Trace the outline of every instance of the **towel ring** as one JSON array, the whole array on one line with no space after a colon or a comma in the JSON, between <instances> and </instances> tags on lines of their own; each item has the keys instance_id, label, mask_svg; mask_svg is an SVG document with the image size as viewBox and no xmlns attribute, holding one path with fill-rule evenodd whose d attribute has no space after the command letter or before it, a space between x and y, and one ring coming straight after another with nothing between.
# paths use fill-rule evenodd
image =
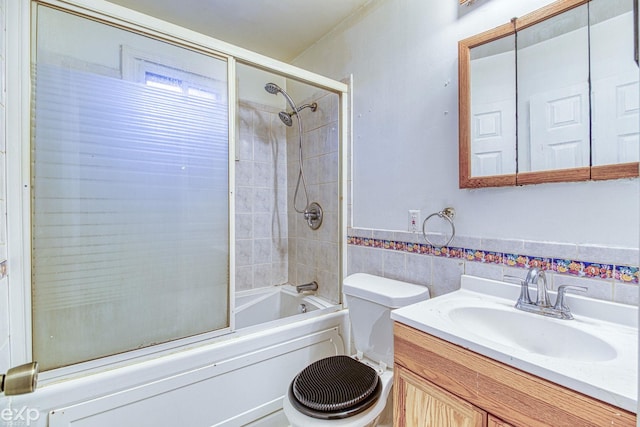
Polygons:
<instances>
[{"instance_id":1,"label":"towel ring","mask_svg":"<svg viewBox=\"0 0 640 427\"><path fill-rule=\"evenodd\" d=\"M432 246L439 247L449 246L455 235L455 226L453 220L454 215L455 217L455 211L453 207L448 207L439 212L433 213L425 218L422 229L424 239ZM451 236L444 245L437 245L431 242L427 236L426 225L429 219L435 216L445 219L450 224L451 228Z\"/></svg>"}]
</instances>

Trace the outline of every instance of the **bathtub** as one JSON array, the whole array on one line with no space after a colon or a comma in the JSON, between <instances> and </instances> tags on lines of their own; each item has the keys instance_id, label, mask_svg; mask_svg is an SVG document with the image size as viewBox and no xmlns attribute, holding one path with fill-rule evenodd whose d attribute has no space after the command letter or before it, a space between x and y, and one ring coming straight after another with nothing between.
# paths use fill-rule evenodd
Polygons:
<instances>
[{"instance_id":1,"label":"bathtub","mask_svg":"<svg viewBox=\"0 0 640 427\"><path fill-rule=\"evenodd\" d=\"M272 326L284 319L288 322L294 322L306 316L313 315L320 315L325 312L336 310L336 305L314 295L297 293L293 285L281 285L236 292L235 301L235 330L259 325L263 327Z\"/></svg>"},{"instance_id":2,"label":"bathtub","mask_svg":"<svg viewBox=\"0 0 640 427\"><path fill-rule=\"evenodd\" d=\"M29 424L35 427L101 427L151 425L162 427L185 426L241 426L261 427L287 425L282 409L282 400L293 377L308 365L316 360L348 351L349 335L348 311L310 295L298 295L292 286L277 286L264 289L240 292L236 299L237 326L236 331L187 348L180 348L152 358L61 381L41 382L34 393L13 397L0 403L0 407L9 405L16 413L24 408L30 414L39 414Z\"/></svg>"}]
</instances>

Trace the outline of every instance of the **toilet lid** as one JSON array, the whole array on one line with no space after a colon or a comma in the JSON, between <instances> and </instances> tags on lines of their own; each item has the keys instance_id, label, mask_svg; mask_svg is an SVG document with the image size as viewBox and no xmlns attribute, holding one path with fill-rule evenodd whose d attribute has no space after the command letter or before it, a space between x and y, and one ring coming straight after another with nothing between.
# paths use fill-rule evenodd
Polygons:
<instances>
[{"instance_id":1,"label":"toilet lid","mask_svg":"<svg viewBox=\"0 0 640 427\"><path fill-rule=\"evenodd\" d=\"M340 355L328 357L315 362L308 366L295 377L291 384L290 393L293 397L292 402L297 409L311 417L327 419L345 418L363 411L373 404L381 392L378 373L372 368L347 356Z\"/></svg>"}]
</instances>

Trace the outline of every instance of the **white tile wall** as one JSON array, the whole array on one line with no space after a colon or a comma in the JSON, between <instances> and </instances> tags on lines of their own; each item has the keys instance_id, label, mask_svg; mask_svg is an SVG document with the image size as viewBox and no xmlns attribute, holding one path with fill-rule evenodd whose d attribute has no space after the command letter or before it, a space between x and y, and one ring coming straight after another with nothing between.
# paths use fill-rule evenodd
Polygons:
<instances>
[{"instance_id":1,"label":"white tile wall","mask_svg":"<svg viewBox=\"0 0 640 427\"><path fill-rule=\"evenodd\" d=\"M463 258L448 258L366 246L348 245L347 274L364 272L428 286L432 296L438 296L458 289L460 285L460 275L467 274L491 279L502 280L506 274L525 278L526 269L513 267L502 264L493 264L469 261ZM475 237L457 236L451 246L472 248L505 253L525 254L530 256L551 257L632 266L637 266L640 255L638 248L618 248L602 246L516 240L506 239L484 239ZM613 278L602 279L574 276L547 271L548 286L552 289L564 284L586 286L588 297L634 305L639 305L639 285L635 283L624 283ZM350 228L348 232L349 236L406 242L424 243L421 234L384 230Z\"/></svg>"},{"instance_id":2,"label":"white tile wall","mask_svg":"<svg viewBox=\"0 0 640 427\"><path fill-rule=\"evenodd\" d=\"M278 109L249 102L239 102L239 126L236 168L236 290L257 288L287 282L287 261L288 231L286 209L286 188L287 176L285 127L277 117Z\"/></svg>"},{"instance_id":3,"label":"white tile wall","mask_svg":"<svg viewBox=\"0 0 640 427\"><path fill-rule=\"evenodd\" d=\"M324 92L320 92L300 104L316 102L319 108L313 113L309 108L300 112L303 122L303 164L310 202L317 201L323 209L323 225L317 230L310 230L301 213L292 213L299 167L298 140L298 130L295 120L293 127L287 129L288 196L289 216L289 281L294 284L306 283L313 280L318 281L320 295L336 303L340 301L339 254L340 243L339 212L339 146L338 101L337 95ZM300 188L296 207L302 208L306 201Z\"/></svg>"},{"instance_id":4,"label":"white tile wall","mask_svg":"<svg viewBox=\"0 0 640 427\"><path fill-rule=\"evenodd\" d=\"M303 118L303 136L304 170L310 202L317 201L323 207L324 219L320 229L313 231L307 226L302 214L293 212L293 199L298 176L298 130L296 120L291 128L285 126L278 117L279 109L241 100L239 108L240 125L238 141L236 171L236 290L243 290L283 283L301 284L315 280L320 284L319 294L335 302L339 302L340 283L339 279L340 253L338 158L339 137L338 126L338 95L319 92L315 97L299 104L318 102L318 110L303 109L300 113ZM301 186L296 207L303 209L307 200Z\"/></svg>"}]
</instances>

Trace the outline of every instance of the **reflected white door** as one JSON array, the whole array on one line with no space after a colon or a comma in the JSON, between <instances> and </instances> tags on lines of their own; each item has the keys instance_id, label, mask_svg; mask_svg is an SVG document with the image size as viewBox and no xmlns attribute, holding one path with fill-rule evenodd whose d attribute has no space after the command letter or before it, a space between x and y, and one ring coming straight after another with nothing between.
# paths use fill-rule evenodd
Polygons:
<instances>
[{"instance_id":1,"label":"reflected white door","mask_svg":"<svg viewBox=\"0 0 640 427\"><path fill-rule=\"evenodd\" d=\"M625 76L618 76L594 81L592 85L592 127L593 165L599 165L634 162L639 161L639 153L640 89L637 73L633 73Z\"/></svg>"},{"instance_id":2,"label":"reflected white door","mask_svg":"<svg viewBox=\"0 0 640 427\"><path fill-rule=\"evenodd\" d=\"M534 95L530 99L530 129L531 141L530 145L531 163L531 170L536 171L571 168L589 166L590 154L589 104L587 83L582 83Z\"/></svg>"},{"instance_id":3,"label":"reflected white door","mask_svg":"<svg viewBox=\"0 0 640 427\"><path fill-rule=\"evenodd\" d=\"M473 105L472 110L471 172L472 176L485 176L515 173L516 150L515 136L516 132L515 121L515 102L511 100L502 101L477 105Z\"/></svg>"}]
</instances>

